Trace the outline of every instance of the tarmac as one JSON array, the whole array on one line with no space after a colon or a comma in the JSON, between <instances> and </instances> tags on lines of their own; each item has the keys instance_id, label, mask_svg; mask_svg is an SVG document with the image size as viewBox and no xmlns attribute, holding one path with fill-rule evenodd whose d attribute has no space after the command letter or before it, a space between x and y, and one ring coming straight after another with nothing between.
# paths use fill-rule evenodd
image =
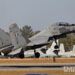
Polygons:
<instances>
[{"instance_id":1,"label":"tarmac","mask_svg":"<svg viewBox=\"0 0 75 75\"><path fill-rule=\"evenodd\" d=\"M74 64L75 60L74 62L75 58L56 58L56 62L52 62L54 61L48 62L53 59L51 58L52 59L42 58L38 59L32 58L34 59L28 58L24 59L0 59L0 64L1 62L0 67L0 74L2 75L6 75L4 74L9 75L24 75L30 73L39 73L44 74L59 75L75 75L75 62ZM64 67L73 68L74 72L64 72ZM65 63L59 63L61 62L57 63L57 61L58 59L62 61L63 60L67 60L65 62L68 60L69 61L73 61L73 63L68 63L70 62Z\"/></svg>"},{"instance_id":2,"label":"tarmac","mask_svg":"<svg viewBox=\"0 0 75 75\"><path fill-rule=\"evenodd\" d=\"M49 63L45 64L47 63L41 64L35 64L29 63L31 64L27 63L29 64L25 63L27 64L17 64L13 65L15 64L7 65L9 64L4 64L0 65L0 69L63 69L65 67L71 67L75 68L75 64L74 63L70 64L72 63L65 63L61 64L63 63L59 63L47 64Z\"/></svg>"}]
</instances>

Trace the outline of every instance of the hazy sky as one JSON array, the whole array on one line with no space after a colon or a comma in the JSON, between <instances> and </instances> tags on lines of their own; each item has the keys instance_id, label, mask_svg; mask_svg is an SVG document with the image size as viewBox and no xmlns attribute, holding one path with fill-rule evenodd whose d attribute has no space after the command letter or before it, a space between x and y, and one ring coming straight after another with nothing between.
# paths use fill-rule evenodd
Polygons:
<instances>
[{"instance_id":1,"label":"hazy sky","mask_svg":"<svg viewBox=\"0 0 75 75\"><path fill-rule=\"evenodd\" d=\"M8 28L10 24L16 23L20 26L18 27L21 27L25 25L30 25L32 26L34 30L42 30L47 26L48 26L57 22L62 22L62 21L64 22L75 23L75 0L0 0L0 28L5 29L3 30L8 31Z\"/></svg>"}]
</instances>

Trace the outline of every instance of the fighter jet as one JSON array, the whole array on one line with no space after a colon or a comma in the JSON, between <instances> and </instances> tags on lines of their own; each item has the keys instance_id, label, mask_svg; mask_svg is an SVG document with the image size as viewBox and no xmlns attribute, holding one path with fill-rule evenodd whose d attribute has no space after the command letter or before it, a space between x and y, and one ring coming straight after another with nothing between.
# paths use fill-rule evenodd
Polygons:
<instances>
[{"instance_id":1,"label":"fighter jet","mask_svg":"<svg viewBox=\"0 0 75 75\"><path fill-rule=\"evenodd\" d=\"M9 29L10 31L10 35L12 43L12 44L14 47L14 49L12 50L15 54L20 55L18 56L23 58L24 56L24 52L30 50L34 50L34 54L36 58L40 57L40 53L38 52L36 52L37 47L38 48L42 48L41 47L46 45L49 44L50 41L53 40L54 40L56 44L55 49L57 49L58 48L56 40L57 39L66 37L67 34L71 33L75 33L75 25L73 24L69 25L63 24L55 24L48 27L44 30L39 33L28 39L29 38L24 38L21 32L20 31L19 27L15 24L11 24L13 25L10 25ZM58 50L53 51L57 54L58 54ZM19 49L20 48L22 49Z\"/></svg>"}]
</instances>

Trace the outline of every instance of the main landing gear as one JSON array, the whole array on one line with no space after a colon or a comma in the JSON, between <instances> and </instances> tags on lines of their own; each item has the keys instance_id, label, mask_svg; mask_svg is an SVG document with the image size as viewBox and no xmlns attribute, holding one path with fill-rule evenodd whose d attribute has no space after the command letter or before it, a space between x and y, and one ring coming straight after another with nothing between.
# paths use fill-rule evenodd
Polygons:
<instances>
[{"instance_id":1,"label":"main landing gear","mask_svg":"<svg viewBox=\"0 0 75 75\"><path fill-rule=\"evenodd\" d=\"M38 52L36 52L35 48L34 50L35 58L39 58L40 57L40 53Z\"/></svg>"}]
</instances>

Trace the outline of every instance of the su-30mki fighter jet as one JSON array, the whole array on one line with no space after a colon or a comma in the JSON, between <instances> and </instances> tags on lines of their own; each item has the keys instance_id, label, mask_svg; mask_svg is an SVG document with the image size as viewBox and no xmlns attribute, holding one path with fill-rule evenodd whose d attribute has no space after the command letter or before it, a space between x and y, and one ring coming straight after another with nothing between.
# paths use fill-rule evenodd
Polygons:
<instances>
[{"instance_id":1,"label":"su-30mki fighter jet","mask_svg":"<svg viewBox=\"0 0 75 75\"><path fill-rule=\"evenodd\" d=\"M24 38L21 32L20 31L19 27L15 24L11 24L13 25L10 25L9 29L10 31L10 35L12 43L12 44L14 47L14 48L10 54L9 55L11 54L15 56L17 55L18 57L23 58L24 56L24 52L29 50L33 50L34 52L35 57L38 58L40 57L40 53L38 52L36 52L37 47L38 48L42 48L41 47L46 45L49 44L50 40L54 40L56 44L55 49L58 48L56 39L67 37L65 36L70 33L75 33L75 25L74 24L68 25L70 24L55 24L48 27L44 30L39 33L28 39L29 38ZM56 53L58 53L58 50L53 51Z\"/></svg>"}]
</instances>

